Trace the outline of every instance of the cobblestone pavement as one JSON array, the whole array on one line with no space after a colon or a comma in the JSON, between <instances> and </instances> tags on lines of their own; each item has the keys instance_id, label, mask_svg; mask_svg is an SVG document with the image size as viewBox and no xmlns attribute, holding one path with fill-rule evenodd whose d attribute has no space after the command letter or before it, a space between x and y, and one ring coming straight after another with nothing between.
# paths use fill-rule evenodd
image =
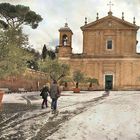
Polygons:
<instances>
[{"instance_id":1,"label":"cobblestone pavement","mask_svg":"<svg viewBox=\"0 0 140 140\"><path fill-rule=\"evenodd\" d=\"M90 106L94 104L99 103L105 98L103 97L98 97L90 101L79 103L80 107L72 111L64 110L64 106L62 112L60 107L60 112L54 115L51 114L51 109L46 109L45 111L41 111L40 106L41 105L32 105L30 101L30 100L34 100L36 98L33 96L23 96L23 97L27 102L27 104L7 103L3 104L3 110L1 111L0 118L0 140L27 140L25 139L34 140L44 140L48 137L54 133L60 128L62 124L70 119L86 110ZM78 104L74 104L70 106L75 106ZM28 115L32 113L32 115Z\"/></svg>"},{"instance_id":2,"label":"cobblestone pavement","mask_svg":"<svg viewBox=\"0 0 140 140\"><path fill-rule=\"evenodd\" d=\"M32 111L36 109L38 107L34 105L25 104L15 103L4 103L2 107L2 111L0 113L0 140L11 140L16 139L14 140L18 139L17 140L19 139L24 140L24 137L22 137L23 133L18 127L19 130L18 133L14 134L7 134L7 136L5 137L1 137L4 131L5 134L7 129L8 131L8 129L16 126L23 123L21 122L24 122L24 119L19 121L18 120L19 118L23 118L22 117L25 113L26 112Z\"/></svg>"}]
</instances>

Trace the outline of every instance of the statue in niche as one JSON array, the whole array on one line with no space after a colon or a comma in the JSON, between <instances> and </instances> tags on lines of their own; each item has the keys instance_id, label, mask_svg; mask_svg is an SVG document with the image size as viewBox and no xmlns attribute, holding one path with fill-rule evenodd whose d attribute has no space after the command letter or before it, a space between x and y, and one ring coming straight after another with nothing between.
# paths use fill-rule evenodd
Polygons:
<instances>
[{"instance_id":1,"label":"statue in niche","mask_svg":"<svg viewBox=\"0 0 140 140\"><path fill-rule=\"evenodd\" d=\"M66 47L68 39L67 35L63 35L62 43L64 47L65 45Z\"/></svg>"}]
</instances>

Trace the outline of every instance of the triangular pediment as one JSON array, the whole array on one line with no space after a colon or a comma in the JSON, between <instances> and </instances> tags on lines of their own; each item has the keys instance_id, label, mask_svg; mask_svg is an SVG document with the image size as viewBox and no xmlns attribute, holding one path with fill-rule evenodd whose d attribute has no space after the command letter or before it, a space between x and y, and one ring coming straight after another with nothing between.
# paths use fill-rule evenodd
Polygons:
<instances>
[{"instance_id":1,"label":"triangular pediment","mask_svg":"<svg viewBox=\"0 0 140 140\"><path fill-rule=\"evenodd\" d=\"M107 16L103 18L99 19L95 21L85 25L80 28L83 30L102 29L133 29L138 30L139 28L137 25L133 24L122 19L120 19L111 15L112 16Z\"/></svg>"}]
</instances>

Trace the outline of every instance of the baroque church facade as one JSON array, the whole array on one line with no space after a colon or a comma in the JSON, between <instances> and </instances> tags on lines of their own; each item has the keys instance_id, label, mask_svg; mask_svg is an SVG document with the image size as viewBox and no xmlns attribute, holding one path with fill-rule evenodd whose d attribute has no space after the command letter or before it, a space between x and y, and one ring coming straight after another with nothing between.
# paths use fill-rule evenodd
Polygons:
<instances>
[{"instance_id":1,"label":"baroque church facade","mask_svg":"<svg viewBox=\"0 0 140 140\"><path fill-rule=\"evenodd\" d=\"M137 32L139 28L135 23L135 17L133 23L128 22L124 20L123 12L122 14L122 18L120 18L113 16L111 11L109 11L107 16L100 19L99 20L98 13L95 21L87 24L87 20L85 17L85 25L81 27L83 34L83 52L80 54L72 54L72 37L73 33L71 29L69 28L67 23L64 25L66 26L59 29L59 41L58 60L69 65L71 69L71 76L74 71L79 70L89 77L98 79L99 85L99 89L103 90L107 88L111 90L136 90L140 89L140 55L136 52L137 40Z\"/></svg>"}]
</instances>

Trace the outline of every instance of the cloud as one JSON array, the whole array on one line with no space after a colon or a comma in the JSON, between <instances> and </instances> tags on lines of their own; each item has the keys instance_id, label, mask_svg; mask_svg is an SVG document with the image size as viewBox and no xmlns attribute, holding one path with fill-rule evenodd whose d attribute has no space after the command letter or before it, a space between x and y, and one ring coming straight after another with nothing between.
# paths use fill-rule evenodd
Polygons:
<instances>
[{"instance_id":1,"label":"cloud","mask_svg":"<svg viewBox=\"0 0 140 140\"><path fill-rule=\"evenodd\" d=\"M59 35L58 29L64 26L64 24L67 18L67 21L69 26L72 30L74 34L72 42L73 52L77 53L78 52L82 52L82 47L83 43L82 38L82 32L80 28L80 27L84 25L84 20L86 16L88 18L88 22L92 22L96 20L96 15L97 11L99 14L99 18L106 17L109 10L109 6L106 5L109 3L109 0L77 0L73 1L69 0L0 0L0 2L8 2L12 4L20 4L31 7L30 8L30 9L41 15L43 17L43 21L39 24L38 28L34 30L27 27L24 30L29 36L30 43L33 44L35 48L40 50L42 45L51 43L49 44L56 46L58 45ZM112 6L112 11L114 16L121 18L122 14L122 12L124 12L124 16L126 21L133 23L133 17L137 18L136 19L136 24L140 26L140 16L139 12L140 0L114 0L111 2L115 5ZM140 43L140 31L138 31L138 35L137 38Z\"/></svg>"}]
</instances>

